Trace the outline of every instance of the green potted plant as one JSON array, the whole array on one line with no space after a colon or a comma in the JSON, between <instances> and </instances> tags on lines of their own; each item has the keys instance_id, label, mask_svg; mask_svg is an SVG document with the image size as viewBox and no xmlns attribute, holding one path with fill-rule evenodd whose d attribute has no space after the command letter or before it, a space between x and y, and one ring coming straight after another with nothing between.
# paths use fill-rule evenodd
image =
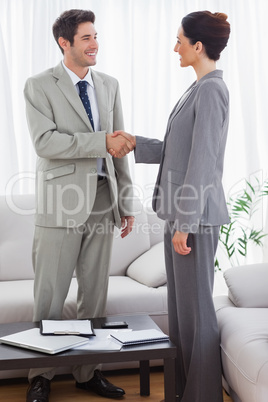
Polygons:
<instances>
[{"instance_id":1,"label":"green potted plant","mask_svg":"<svg viewBox=\"0 0 268 402\"><path fill-rule=\"evenodd\" d=\"M231 266L240 265L242 260L247 256L249 243L251 243L257 246L262 246L264 237L268 235L263 230L262 218L263 204L263 197L268 195L268 181L267 179L261 183L256 175L249 180L244 180L242 183L242 188L234 189L229 197L227 202L230 219L230 223L221 226L219 238L219 246L227 258ZM215 270L221 270L222 266L217 252L217 255L215 261Z\"/></svg>"}]
</instances>

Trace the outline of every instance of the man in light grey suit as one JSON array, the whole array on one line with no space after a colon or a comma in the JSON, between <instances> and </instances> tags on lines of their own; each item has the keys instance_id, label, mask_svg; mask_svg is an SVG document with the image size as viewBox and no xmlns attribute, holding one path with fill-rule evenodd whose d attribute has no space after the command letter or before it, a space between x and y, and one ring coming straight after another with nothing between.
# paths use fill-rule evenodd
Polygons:
<instances>
[{"instance_id":1,"label":"man in light grey suit","mask_svg":"<svg viewBox=\"0 0 268 402\"><path fill-rule=\"evenodd\" d=\"M127 159L123 157L133 146L124 139L111 138L115 129L123 129L123 118L118 83L115 79L105 74L94 71L88 68L95 65L98 49L97 34L94 26L95 18L93 12L84 10L70 10L63 13L53 25L53 34L63 54L63 60L55 67L28 79L25 86L25 94L27 118L32 141L38 157L36 180L36 226L33 247L33 262L35 273L34 293L35 301L33 321L38 321L42 319L61 319L63 307L75 268L78 284L77 307L77 318L82 319L105 315L108 281L108 274L114 226L122 227L121 236L124 237L131 231L133 223L131 198L132 188ZM72 369L78 388L95 392L103 396L112 398L124 396L124 390L108 382L95 366L79 366ZM55 371L51 369L30 370L29 378L30 384L27 394L27 402L45 402L49 401L50 383ZM106 151L111 147L117 149L119 158L115 159Z\"/></svg>"}]
</instances>

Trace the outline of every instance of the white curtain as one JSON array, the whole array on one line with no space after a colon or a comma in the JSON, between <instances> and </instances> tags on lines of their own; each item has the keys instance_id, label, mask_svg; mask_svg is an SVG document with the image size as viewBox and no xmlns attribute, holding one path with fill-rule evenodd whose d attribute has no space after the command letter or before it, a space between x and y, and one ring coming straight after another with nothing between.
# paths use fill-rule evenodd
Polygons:
<instances>
[{"instance_id":1,"label":"white curtain","mask_svg":"<svg viewBox=\"0 0 268 402\"><path fill-rule=\"evenodd\" d=\"M231 108L230 128L225 161L224 184L227 197L246 178L256 174L263 178L267 177L268 160L267 156L268 144L267 128L268 82L266 69L268 64L267 47L267 26L268 4L267 0L0 0L0 74L1 84L0 99L1 131L0 164L1 168L0 183L0 194L34 192L35 154L30 139L27 127L23 94L24 83L28 77L56 65L61 59L61 53L53 38L51 27L56 18L66 9L74 8L91 9L96 13L96 26L100 47L96 69L114 76L119 79L124 112L126 130L132 133L152 137L163 138L169 113L174 104L195 78L193 70L180 68L178 55L173 52L178 28L182 17L192 11L201 10L220 11L228 14L231 25L231 36L227 47L222 54L218 67L224 70L224 78L230 90ZM148 205L157 172L157 166L135 165L131 154L129 158L133 180L136 187L136 192Z\"/></svg>"},{"instance_id":2,"label":"white curtain","mask_svg":"<svg viewBox=\"0 0 268 402\"><path fill-rule=\"evenodd\" d=\"M11 87L7 57L2 35L2 31L0 26L0 49L1 57L0 66L1 100L0 104L1 110L1 141L0 170L1 174L0 187L2 193L4 190L4 183L18 171L18 157L17 146L15 136L13 117L13 111Z\"/></svg>"}]
</instances>

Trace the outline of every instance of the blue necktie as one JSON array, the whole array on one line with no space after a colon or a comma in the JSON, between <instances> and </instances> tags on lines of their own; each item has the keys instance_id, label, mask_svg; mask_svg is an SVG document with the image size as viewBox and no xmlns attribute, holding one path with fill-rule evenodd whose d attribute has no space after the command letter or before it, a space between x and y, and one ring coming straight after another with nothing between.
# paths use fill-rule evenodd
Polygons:
<instances>
[{"instance_id":1,"label":"blue necktie","mask_svg":"<svg viewBox=\"0 0 268 402\"><path fill-rule=\"evenodd\" d=\"M87 91L87 81L80 81L78 82L79 90L79 95L83 104L89 119L93 129L94 131L94 123L92 115L91 107L90 102Z\"/></svg>"}]
</instances>

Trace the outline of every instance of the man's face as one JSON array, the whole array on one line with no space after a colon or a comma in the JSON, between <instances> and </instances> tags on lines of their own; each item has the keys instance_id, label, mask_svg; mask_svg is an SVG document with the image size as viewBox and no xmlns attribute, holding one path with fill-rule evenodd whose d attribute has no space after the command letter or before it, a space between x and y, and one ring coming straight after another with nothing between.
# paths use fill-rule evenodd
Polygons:
<instances>
[{"instance_id":1,"label":"man's face","mask_svg":"<svg viewBox=\"0 0 268 402\"><path fill-rule=\"evenodd\" d=\"M66 49L64 55L69 62L74 66L79 67L85 67L94 66L96 63L96 57L98 50L97 34L94 25L90 22L87 22L79 24L77 32L74 37L74 41L72 47L69 43L68 49Z\"/></svg>"}]
</instances>

